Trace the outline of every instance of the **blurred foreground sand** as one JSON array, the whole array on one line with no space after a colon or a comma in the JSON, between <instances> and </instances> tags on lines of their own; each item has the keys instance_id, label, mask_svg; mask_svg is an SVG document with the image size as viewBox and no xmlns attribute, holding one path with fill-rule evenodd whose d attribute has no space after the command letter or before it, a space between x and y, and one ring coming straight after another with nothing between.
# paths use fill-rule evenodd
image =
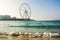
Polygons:
<instances>
[{"instance_id":1,"label":"blurred foreground sand","mask_svg":"<svg viewBox=\"0 0 60 40\"><path fill-rule=\"evenodd\" d=\"M43 37L35 38L31 38L27 36L16 36L18 37L11 36L7 36L5 35L4 37L0 37L0 40L56 40L60 40L60 38L46 38L48 37L41 38ZM2 38L3 39L1 39L1 38Z\"/></svg>"}]
</instances>

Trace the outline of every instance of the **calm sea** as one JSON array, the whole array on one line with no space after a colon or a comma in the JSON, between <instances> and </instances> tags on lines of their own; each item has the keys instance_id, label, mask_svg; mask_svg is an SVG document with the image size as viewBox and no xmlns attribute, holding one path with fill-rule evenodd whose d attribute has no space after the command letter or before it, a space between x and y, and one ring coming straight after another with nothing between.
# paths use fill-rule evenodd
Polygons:
<instances>
[{"instance_id":1,"label":"calm sea","mask_svg":"<svg viewBox=\"0 0 60 40\"><path fill-rule=\"evenodd\" d=\"M60 31L60 21L0 21L0 33L2 30L2 32L6 31L5 32L9 31L7 32L12 31L27 31L36 32L40 31L38 32L43 31L41 32L48 31Z\"/></svg>"}]
</instances>

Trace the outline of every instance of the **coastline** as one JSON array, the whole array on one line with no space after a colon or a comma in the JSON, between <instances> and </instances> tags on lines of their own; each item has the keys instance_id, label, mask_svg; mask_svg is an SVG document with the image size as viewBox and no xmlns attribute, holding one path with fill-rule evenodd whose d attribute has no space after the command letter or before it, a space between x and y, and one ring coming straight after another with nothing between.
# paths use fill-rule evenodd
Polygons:
<instances>
[{"instance_id":1,"label":"coastline","mask_svg":"<svg viewBox=\"0 0 60 40\"><path fill-rule=\"evenodd\" d=\"M41 21L37 21L37 22L36 21L27 21L25 22L25 21L0 21L0 27L1 29L0 29L0 39L2 39L3 40L6 39L6 40L55 40L56 39L56 40L59 40L60 39L60 31L58 30L60 27L57 27L60 26L60 23L59 22L41 22ZM51 35L50 34L52 34L53 35L53 37L50 37ZM42 36L45 35L46 32L46 36ZM49 27L51 27L50 29ZM50 26L50 25L52 25ZM53 26L53 25L55 25ZM44 34L42 35L42 34ZM49 26L48 26L49 25ZM53 28L52 27L53 27ZM22 33L21 33L22 32ZM32 35L31 35L32 34ZM50 35L50 36L49 35ZM46 37L47 36L47 37Z\"/></svg>"},{"instance_id":2,"label":"coastline","mask_svg":"<svg viewBox=\"0 0 60 40\"><path fill-rule=\"evenodd\" d=\"M47 34L44 36L42 36L42 34L47 33L49 32L45 32L41 33L43 32L33 33L34 32L28 33L26 32L24 33L16 31L17 32L12 32L8 33L6 32L1 34L0 32L0 38L6 39L9 40L60 40L60 36L58 37L54 36L56 37L52 37L46 36L49 34ZM60 35L60 32L57 33ZM56 31L55 34L57 34ZM33 35L31 35L32 33ZM34 34L35 34L36 35L34 35ZM39 36L39 34L40 34L40 35Z\"/></svg>"},{"instance_id":3,"label":"coastline","mask_svg":"<svg viewBox=\"0 0 60 40\"><path fill-rule=\"evenodd\" d=\"M34 21L36 20L30 19L0 19L0 21Z\"/></svg>"}]
</instances>

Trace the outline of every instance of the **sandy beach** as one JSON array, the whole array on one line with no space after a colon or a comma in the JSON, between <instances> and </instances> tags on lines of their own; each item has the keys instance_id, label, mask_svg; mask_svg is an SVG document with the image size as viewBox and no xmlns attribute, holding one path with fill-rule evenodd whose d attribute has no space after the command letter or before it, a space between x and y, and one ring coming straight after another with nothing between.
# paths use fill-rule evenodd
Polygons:
<instances>
[{"instance_id":1,"label":"sandy beach","mask_svg":"<svg viewBox=\"0 0 60 40\"><path fill-rule=\"evenodd\" d=\"M21 34L17 35L18 33L19 32L15 32L15 34L5 34L7 33L3 34L0 34L0 40L60 40L60 37L47 37L46 36L44 37L39 36L41 37L37 36L39 37L36 36L32 36L25 34ZM36 32L35 34L37 34ZM47 35L48 35L48 34L47 33Z\"/></svg>"},{"instance_id":2,"label":"sandy beach","mask_svg":"<svg viewBox=\"0 0 60 40\"><path fill-rule=\"evenodd\" d=\"M36 38L29 38L26 36L27 37L23 36L14 37L12 36L7 36L0 38L0 40L60 40L60 38L40 38L42 37Z\"/></svg>"}]
</instances>

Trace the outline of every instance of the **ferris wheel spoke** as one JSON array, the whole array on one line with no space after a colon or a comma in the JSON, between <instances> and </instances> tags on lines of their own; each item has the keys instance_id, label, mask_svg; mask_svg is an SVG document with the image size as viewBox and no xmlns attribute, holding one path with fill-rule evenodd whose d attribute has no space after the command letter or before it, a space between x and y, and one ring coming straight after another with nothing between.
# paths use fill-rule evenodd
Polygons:
<instances>
[{"instance_id":1,"label":"ferris wheel spoke","mask_svg":"<svg viewBox=\"0 0 60 40\"><path fill-rule=\"evenodd\" d=\"M30 18L31 14L31 10L29 5L25 3L23 3L20 7L20 14L22 18L26 19Z\"/></svg>"}]
</instances>

